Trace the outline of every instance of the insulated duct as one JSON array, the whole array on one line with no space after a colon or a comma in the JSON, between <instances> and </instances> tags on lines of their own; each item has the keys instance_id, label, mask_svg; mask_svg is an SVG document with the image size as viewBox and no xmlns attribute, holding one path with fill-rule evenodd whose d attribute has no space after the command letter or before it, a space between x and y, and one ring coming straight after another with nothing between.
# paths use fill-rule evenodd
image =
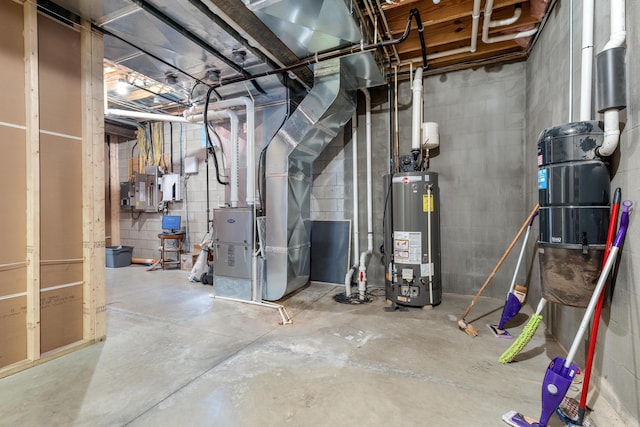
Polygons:
<instances>
[{"instance_id":1,"label":"insulated duct","mask_svg":"<svg viewBox=\"0 0 640 427\"><path fill-rule=\"evenodd\" d=\"M344 126L355 110L356 77L351 74L341 59L332 59L315 65L314 87L269 144L266 154L266 229L266 242L267 276L264 299L274 301L308 283L310 271L310 202L313 162Z\"/></svg>"}]
</instances>

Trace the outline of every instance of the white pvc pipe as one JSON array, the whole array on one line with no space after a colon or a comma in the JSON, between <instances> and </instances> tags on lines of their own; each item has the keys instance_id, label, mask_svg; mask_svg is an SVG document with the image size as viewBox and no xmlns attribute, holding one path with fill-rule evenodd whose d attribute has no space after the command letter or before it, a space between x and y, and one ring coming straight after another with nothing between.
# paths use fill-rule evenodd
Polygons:
<instances>
[{"instance_id":1,"label":"white pvc pipe","mask_svg":"<svg viewBox=\"0 0 640 427\"><path fill-rule=\"evenodd\" d=\"M359 261L358 257L359 251L359 205L358 200L359 196L358 187L358 158L357 135L357 108L352 115L352 166L353 206L353 244L354 264L348 271L345 276L345 295L347 298L351 296L351 283L353 274L359 265Z\"/></svg>"},{"instance_id":2,"label":"white pvc pipe","mask_svg":"<svg viewBox=\"0 0 640 427\"><path fill-rule=\"evenodd\" d=\"M117 109L107 109L104 114L108 116L113 116L133 118L151 120L156 121L175 122L188 123L188 121L183 117L164 114L148 113L133 111Z\"/></svg>"},{"instance_id":3,"label":"white pvc pipe","mask_svg":"<svg viewBox=\"0 0 640 427\"><path fill-rule=\"evenodd\" d=\"M625 43L626 37L626 27L625 23L626 15L625 9L626 5L626 0L610 0L610 38L603 50L620 47Z\"/></svg>"},{"instance_id":4,"label":"white pvc pipe","mask_svg":"<svg viewBox=\"0 0 640 427\"><path fill-rule=\"evenodd\" d=\"M483 43L496 43L509 40L513 40L515 39L529 37L533 35L537 32L536 28L533 29L516 33L508 34L503 35L499 36L483 38Z\"/></svg>"},{"instance_id":5,"label":"white pvc pipe","mask_svg":"<svg viewBox=\"0 0 640 427\"><path fill-rule=\"evenodd\" d=\"M231 176L230 183L230 203L232 208L238 207L238 203L239 195L238 197L239 181L239 159L238 120L237 114L231 110L225 110L229 116L231 125L232 154L230 172Z\"/></svg>"},{"instance_id":6,"label":"white pvc pipe","mask_svg":"<svg viewBox=\"0 0 640 427\"><path fill-rule=\"evenodd\" d=\"M366 264L367 258L371 256L373 252L373 213L372 200L373 196L372 191L372 139L371 130L372 126L371 121L371 104L370 93L365 87L362 91L365 96L366 114L365 112L366 122L366 155L367 171L366 175L367 183L367 251L360 254L358 283L359 291L359 298L364 301L366 294L366 272L367 266ZM420 79L421 81L422 68L419 68ZM415 74L417 78L418 73Z\"/></svg>"},{"instance_id":7,"label":"white pvc pipe","mask_svg":"<svg viewBox=\"0 0 640 427\"><path fill-rule=\"evenodd\" d=\"M575 1L571 0L569 7L569 73L569 77L568 112L569 122L573 122L573 89L574 71L574 54L573 56L574 48L574 44L573 40L574 30L573 20L574 2Z\"/></svg>"},{"instance_id":8,"label":"white pvc pipe","mask_svg":"<svg viewBox=\"0 0 640 427\"><path fill-rule=\"evenodd\" d=\"M516 21L519 17L521 12L517 13L518 8L512 17L507 20L497 21L491 21L491 16L493 9L493 0L487 0L485 4L484 18L483 22L482 39L483 43L493 43L527 37L534 35L537 31L536 28L529 30L516 33L501 35L502 36L489 37L489 27L496 27L502 25L507 25ZM503 22L507 22L506 24L502 24ZM509 21L513 20L513 22Z\"/></svg>"},{"instance_id":9,"label":"white pvc pipe","mask_svg":"<svg viewBox=\"0 0 640 427\"><path fill-rule=\"evenodd\" d=\"M353 243L356 267L357 267L357 259L359 252L359 210L358 167L358 141L357 128L358 124L357 115L357 111L354 111L352 118L352 169L353 178L352 176L353 188L353 224L354 234Z\"/></svg>"},{"instance_id":10,"label":"white pvc pipe","mask_svg":"<svg viewBox=\"0 0 640 427\"><path fill-rule=\"evenodd\" d=\"M477 47L477 37L479 24L480 12L480 6L481 0L474 0L474 3L472 13L472 25L471 44L467 51L475 52ZM462 48L465 49L467 48Z\"/></svg>"},{"instance_id":11,"label":"white pvc pipe","mask_svg":"<svg viewBox=\"0 0 640 427\"><path fill-rule=\"evenodd\" d=\"M246 107L246 124L247 128L246 143L246 196L246 201L249 206L255 204L255 106L253 100L247 97L239 97L233 99L218 101L209 104L208 110L216 110L225 109L233 107ZM187 114L191 114L203 111L204 107L202 104L202 106L192 107Z\"/></svg>"},{"instance_id":12,"label":"white pvc pipe","mask_svg":"<svg viewBox=\"0 0 640 427\"><path fill-rule=\"evenodd\" d=\"M422 123L422 97L423 89L422 80L423 68L418 66L413 80L412 89L413 95L412 118L412 150L420 150L420 134Z\"/></svg>"},{"instance_id":13,"label":"white pvc pipe","mask_svg":"<svg viewBox=\"0 0 640 427\"><path fill-rule=\"evenodd\" d=\"M500 20L490 20L489 25L490 27L494 27L510 25L516 22L520 18L522 11L521 7L516 7L514 11L513 17Z\"/></svg>"},{"instance_id":14,"label":"white pvc pipe","mask_svg":"<svg viewBox=\"0 0 640 427\"><path fill-rule=\"evenodd\" d=\"M603 50L620 47L624 44L626 39L625 10L626 5L625 0L610 0L610 38ZM619 143L620 136L619 117L619 110L615 108L604 111L604 140L602 146L598 148L597 152L599 156L606 157L612 155Z\"/></svg>"},{"instance_id":15,"label":"white pvc pipe","mask_svg":"<svg viewBox=\"0 0 640 427\"><path fill-rule=\"evenodd\" d=\"M239 122L237 114L233 110L228 109L220 111L207 111L207 121L212 120L220 119L226 116L230 118L231 138L232 150L230 172L231 176L230 181L230 204L232 208L238 207L239 195ZM204 113L192 114L186 110L183 118L189 123L197 123L204 122ZM205 133L209 131L205 122Z\"/></svg>"},{"instance_id":16,"label":"white pvc pipe","mask_svg":"<svg viewBox=\"0 0 640 427\"><path fill-rule=\"evenodd\" d=\"M259 306L267 308L276 309L280 316L282 321L281 325L291 324L293 323L284 306L282 305L266 301L261 301L247 300L236 298L230 297L218 296L214 294L208 295L212 298L226 301L243 303L253 305Z\"/></svg>"},{"instance_id":17,"label":"white pvc pipe","mask_svg":"<svg viewBox=\"0 0 640 427\"><path fill-rule=\"evenodd\" d=\"M591 120L592 96L593 60L593 51L594 7L595 0L583 0L582 44L581 84L580 99L580 106L579 121L585 121Z\"/></svg>"},{"instance_id":18,"label":"white pvc pipe","mask_svg":"<svg viewBox=\"0 0 640 427\"><path fill-rule=\"evenodd\" d=\"M618 145L620 136L619 119L619 110L615 109L611 109L604 112L604 138L602 146L597 149L598 156L607 157L613 154Z\"/></svg>"}]
</instances>

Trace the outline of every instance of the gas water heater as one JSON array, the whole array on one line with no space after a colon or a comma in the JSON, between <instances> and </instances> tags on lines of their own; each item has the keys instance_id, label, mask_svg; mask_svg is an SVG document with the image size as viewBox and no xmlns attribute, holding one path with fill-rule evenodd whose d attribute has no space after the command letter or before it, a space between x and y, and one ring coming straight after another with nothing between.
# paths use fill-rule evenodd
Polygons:
<instances>
[{"instance_id":1,"label":"gas water heater","mask_svg":"<svg viewBox=\"0 0 640 427\"><path fill-rule=\"evenodd\" d=\"M441 301L442 292L440 252L440 222L438 174L426 171L407 171L385 176L385 186L388 190L385 212L384 237L385 241L384 256L386 269L385 280L386 298L395 304L418 307L439 305Z\"/></svg>"}]
</instances>

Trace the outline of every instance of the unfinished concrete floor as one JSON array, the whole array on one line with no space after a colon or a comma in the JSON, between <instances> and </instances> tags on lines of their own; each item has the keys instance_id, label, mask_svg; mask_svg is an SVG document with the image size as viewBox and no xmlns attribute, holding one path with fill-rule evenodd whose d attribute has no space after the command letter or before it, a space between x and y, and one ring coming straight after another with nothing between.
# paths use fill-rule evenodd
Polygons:
<instances>
[{"instance_id":1,"label":"unfinished concrete floor","mask_svg":"<svg viewBox=\"0 0 640 427\"><path fill-rule=\"evenodd\" d=\"M513 409L528 415L539 416L541 381L550 358L566 354L551 337L545 336L543 324L525 351L511 365L499 365L497 358L512 342L494 337L485 325L498 319L503 301L482 297L468 317L481 334L473 339L457 328L457 321L472 297L445 294L441 305L433 309L411 309L406 312L386 312L383 293L369 305L341 305L332 299L342 289L326 284L311 284L282 301L293 319L292 325L280 326L277 311L251 305L211 299L212 287L186 281L186 271L146 271L141 265L107 270L108 340L0 380L0 425L13 426L301 426L500 426L502 414ZM596 399L593 419L600 427L622 425L603 399ZM511 330L517 336L532 311L525 307ZM562 425L554 415L553 426Z\"/></svg>"}]
</instances>

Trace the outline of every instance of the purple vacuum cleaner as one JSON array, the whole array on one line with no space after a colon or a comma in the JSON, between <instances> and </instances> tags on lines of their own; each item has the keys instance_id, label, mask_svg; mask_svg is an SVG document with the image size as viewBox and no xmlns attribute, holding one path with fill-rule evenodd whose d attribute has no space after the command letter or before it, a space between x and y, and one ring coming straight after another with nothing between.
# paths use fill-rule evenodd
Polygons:
<instances>
[{"instance_id":1,"label":"purple vacuum cleaner","mask_svg":"<svg viewBox=\"0 0 640 427\"><path fill-rule=\"evenodd\" d=\"M578 367L572 363L600 296L610 272L615 264L620 247L625 237L629 221L629 212L633 202L626 200L623 204L623 209L619 229L604 267L599 277L598 281L566 359L559 357L554 358L548 366L542 385L542 407L539 421L532 421L516 411L511 411L504 414L502 418L507 424L516 427L547 427L548 421L564 398L573 379L578 371Z\"/></svg>"},{"instance_id":2,"label":"purple vacuum cleaner","mask_svg":"<svg viewBox=\"0 0 640 427\"><path fill-rule=\"evenodd\" d=\"M524 294L519 298L514 292L516 279L526 248L530 232L535 218L538 214L537 209L533 215L532 215L526 231L521 249L514 273L500 320L499 325L487 325L496 337L511 339L512 335L505 329L505 324L519 313L522 305L521 299L524 299Z\"/></svg>"}]
</instances>

